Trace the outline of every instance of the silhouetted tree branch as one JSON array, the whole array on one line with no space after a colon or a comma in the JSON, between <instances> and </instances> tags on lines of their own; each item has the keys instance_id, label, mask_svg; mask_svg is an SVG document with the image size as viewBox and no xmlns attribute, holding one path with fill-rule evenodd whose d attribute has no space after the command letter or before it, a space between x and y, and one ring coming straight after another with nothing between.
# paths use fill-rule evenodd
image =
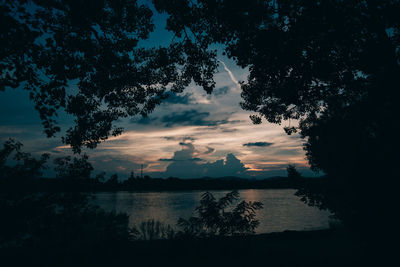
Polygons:
<instances>
[{"instance_id":1,"label":"silhouetted tree branch","mask_svg":"<svg viewBox=\"0 0 400 267\"><path fill-rule=\"evenodd\" d=\"M141 44L154 29L151 9L132 0L114 1L90 1L90 3L78 0L53 2L36 0L0 1L0 41L1 45L0 60L0 91L12 88L22 88L30 92L30 97L39 113L47 136L52 136L60 130L57 119L60 108L75 117L75 125L69 129L63 141L72 146L75 152L80 152L83 145L93 149L100 142L106 140L108 136L120 134L123 130L114 124L117 119L139 115L146 116L164 99L169 96L166 91L181 92L192 80L210 92L214 86L212 75L216 67L215 54L186 39L178 39L169 46L152 48Z\"/></svg>"},{"instance_id":2,"label":"silhouetted tree branch","mask_svg":"<svg viewBox=\"0 0 400 267\"><path fill-rule=\"evenodd\" d=\"M77 157L72 158L71 156L61 157L54 160L56 174L57 178L63 178L84 179L88 179L91 177L91 173L94 169L89 161L88 162L89 157L85 154L79 158Z\"/></svg>"},{"instance_id":3,"label":"silhouetted tree branch","mask_svg":"<svg viewBox=\"0 0 400 267\"><path fill-rule=\"evenodd\" d=\"M45 165L50 155L44 152L39 159L32 157L30 153L24 152L22 150L23 144L13 139L8 139L10 140L5 141L1 150L0 148L0 179L29 179L41 177L42 173L42 170L46 168Z\"/></svg>"},{"instance_id":4,"label":"silhouetted tree branch","mask_svg":"<svg viewBox=\"0 0 400 267\"><path fill-rule=\"evenodd\" d=\"M180 218L177 225L183 229L179 234L185 236L198 237L217 236L229 236L243 234L253 234L259 223L259 221L255 219L256 211L262 208L262 202L250 202L242 201L232 208L229 206L239 199L239 193L236 191L232 191L217 201L214 196L209 192L203 193L200 204L196 209L198 216L187 219Z\"/></svg>"},{"instance_id":5,"label":"silhouetted tree branch","mask_svg":"<svg viewBox=\"0 0 400 267\"><path fill-rule=\"evenodd\" d=\"M236 61L238 65L249 70L247 80L241 83L243 101L241 105L246 110L256 112L251 117L254 123L261 123L263 118L269 122L281 124L283 120L293 119L299 121L298 125L284 127L289 135L299 130L301 136L306 139L305 148L310 165L316 171L322 170L327 176L318 193L304 195L305 199L322 207L327 207L350 225L365 226L391 221L390 216L394 203L397 157L400 147L398 142L394 142L400 129L396 96L400 81L400 2L395 0L379 1L217 1L175 1L153 0L157 9L169 15L167 27L178 35L189 27L202 45L218 44L225 49L226 55Z\"/></svg>"}]
</instances>

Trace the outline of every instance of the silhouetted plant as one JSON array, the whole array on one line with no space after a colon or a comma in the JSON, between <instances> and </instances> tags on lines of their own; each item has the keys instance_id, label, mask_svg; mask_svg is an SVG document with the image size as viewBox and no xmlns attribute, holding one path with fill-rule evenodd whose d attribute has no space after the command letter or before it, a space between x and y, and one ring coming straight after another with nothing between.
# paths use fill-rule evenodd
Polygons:
<instances>
[{"instance_id":1,"label":"silhouetted plant","mask_svg":"<svg viewBox=\"0 0 400 267\"><path fill-rule=\"evenodd\" d=\"M95 179L96 183L100 183L100 184L104 182L105 178L106 172L100 172L102 173L98 173L95 177Z\"/></svg>"},{"instance_id":2,"label":"silhouetted plant","mask_svg":"<svg viewBox=\"0 0 400 267\"><path fill-rule=\"evenodd\" d=\"M169 46L152 48L142 44L155 28L152 20L153 12L147 3L129 0L115 0L94 1L86 7L78 1L28 1L14 0L16 1L0 1L0 40L2 51L0 55L0 91L18 87L27 90L39 113L46 134L50 137L60 130L57 120L57 113L60 108L75 117L75 125L69 128L63 141L72 146L75 152L80 152L81 146L94 147L109 136L120 134L123 129L113 124L120 118L138 115L145 115L149 113L173 92L180 92L193 81L210 92L216 83L212 80L212 73L217 67L216 60L212 58L213 53L185 38L176 37ZM72 83L76 85L72 91L67 89Z\"/></svg>"},{"instance_id":3,"label":"silhouetted plant","mask_svg":"<svg viewBox=\"0 0 400 267\"><path fill-rule=\"evenodd\" d=\"M31 187L44 181L51 182L52 179L38 179L49 155L44 153L39 160L21 150L22 144L11 139L4 143L3 147L0 151L0 182L8 187L0 193L0 211L1 215L0 226L0 247L9 247L54 245L61 246L86 246L108 241L123 242L130 238L127 215L106 212L97 206L90 204L88 194L74 192L70 193L47 192L37 191ZM88 157L84 155L81 159L61 158L55 162L61 163L56 167L59 177L89 178L92 167L87 161Z\"/></svg>"},{"instance_id":4,"label":"silhouetted plant","mask_svg":"<svg viewBox=\"0 0 400 267\"><path fill-rule=\"evenodd\" d=\"M287 169L288 177L289 179L293 180L297 180L302 178L301 174L299 173L294 165L288 165Z\"/></svg>"},{"instance_id":5,"label":"silhouetted plant","mask_svg":"<svg viewBox=\"0 0 400 267\"><path fill-rule=\"evenodd\" d=\"M9 194L5 193L0 195L0 210L2 214L2 220L0 220L0 247L21 246L71 246L82 247L103 244L109 242L122 242L130 240L130 234L128 224L128 215L120 213L107 212L97 206L91 205L88 201L88 195L80 193L22 193L14 192Z\"/></svg>"},{"instance_id":6,"label":"silhouetted plant","mask_svg":"<svg viewBox=\"0 0 400 267\"><path fill-rule=\"evenodd\" d=\"M19 179L23 178L27 179L40 177L42 174L42 170L45 169L45 165L50 155L46 153L41 155L40 159L35 158L28 153L22 151L23 144L13 139L8 139L10 140L5 141L1 150L0 148L0 178Z\"/></svg>"},{"instance_id":7,"label":"silhouetted plant","mask_svg":"<svg viewBox=\"0 0 400 267\"><path fill-rule=\"evenodd\" d=\"M256 218L256 211L262 208L262 202L251 202L242 201L232 208L231 205L239 199L239 194L237 191L233 191L218 200L209 192L205 192L202 196L200 203L200 206L196 207L196 212L199 216L186 219L181 218L178 220L178 224L182 229L179 235L200 237L215 236L227 236L245 234L254 234L259 222Z\"/></svg>"},{"instance_id":8,"label":"silhouetted plant","mask_svg":"<svg viewBox=\"0 0 400 267\"><path fill-rule=\"evenodd\" d=\"M106 185L115 186L119 184L118 175L116 174L112 174L114 175L111 175L109 179L105 182Z\"/></svg>"},{"instance_id":9,"label":"silhouetted plant","mask_svg":"<svg viewBox=\"0 0 400 267\"><path fill-rule=\"evenodd\" d=\"M175 232L173 228L168 224L158 221L156 221L153 219L139 223L141 224L136 228L137 227L132 227L131 231L135 239L144 240L169 239L171 239L175 237Z\"/></svg>"},{"instance_id":10,"label":"silhouetted plant","mask_svg":"<svg viewBox=\"0 0 400 267\"><path fill-rule=\"evenodd\" d=\"M326 209L328 208L321 203L325 203L324 199L324 194L323 189L325 180L324 178L320 178L314 181L303 178L294 165L289 165L287 168L287 172L288 178L293 187L297 189L295 193L296 196L300 197L301 201L302 201L310 206L315 206L321 209Z\"/></svg>"},{"instance_id":11,"label":"silhouetted plant","mask_svg":"<svg viewBox=\"0 0 400 267\"><path fill-rule=\"evenodd\" d=\"M69 156L57 158L54 161L56 174L58 178L62 178L89 179L93 170L92 164L88 161L89 157L85 154L79 158L77 157L73 157Z\"/></svg>"}]
</instances>

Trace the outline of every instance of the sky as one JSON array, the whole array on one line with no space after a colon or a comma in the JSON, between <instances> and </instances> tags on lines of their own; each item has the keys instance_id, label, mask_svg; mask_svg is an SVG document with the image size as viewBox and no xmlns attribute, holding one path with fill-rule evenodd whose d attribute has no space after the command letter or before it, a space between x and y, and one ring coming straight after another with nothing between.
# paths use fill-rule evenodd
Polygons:
<instances>
[{"instance_id":1,"label":"sky","mask_svg":"<svg viewBox=\"0 0 400 267\"><path fill-rule=\"evenodd\" d=\"M117 125L126 129L122 135L111 138L93 150L83 150L89 155L96 172L104 171L109 174L116 173L124 180L132 171L138 174L143 164L143 173L155 177L172 177L188 178L233 176L258 179L276 176L285 176L287 164L294 164L305 176L315 175L309 170L302 146L304 142L297 134L287 136L283 129L290 122L283 122L281 126L264 122L259 125L254 125L249 118L250 113L242 110L239 105L241 99L239 81L245 81L249 71L239 67L231 60L219 53L219 71L215 74L216 88L210 96L201 88L192 83L182 94L173 94L159 106L147 118L135 117L119 121ZM3 142L12 136L24 144L24 150L33 154L50 153L53 158L72 154L72 150L61 142L62 132L54 138L46 138L41 125L39 116L30 100L27 92L17 88L0 93L0 141ZM163 29L165 17L159 14L155 19L156 29L144 46L167 44L172 37ZM59 120L63 132L71 125L73 119L61 111ZM51 170L48 175L52 175Z\"/></svg>"}]
</instances>

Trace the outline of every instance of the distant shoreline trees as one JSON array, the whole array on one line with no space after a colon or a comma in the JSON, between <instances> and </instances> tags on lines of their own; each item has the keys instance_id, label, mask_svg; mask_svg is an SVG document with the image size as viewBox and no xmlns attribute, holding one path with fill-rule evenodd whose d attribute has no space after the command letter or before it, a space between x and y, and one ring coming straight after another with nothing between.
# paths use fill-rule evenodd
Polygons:
<instances>
[{"instance_id":1,"label":"distant shoreline trees","mask_svg":"<svg viewBox=\"0 0 400 267\"><path fill-rule=\"evenodd\" d=\"M55 178L42 178L42 171L49 167L45 165L50 155L46 154L42 155L39 160L22 150L23 144L11 139L3 143L3 147L0 151L0 191L4 192L21 191L56 191L60 192L65 191L81 192L100 191L111 191L126 190L130 191L179 190L217 190L238 189L289 188L295 188L295 184L291 179L284 177L279 177L266 179L254 180L232 177L211 178L207 177L188 179L181 179L172 177L168 178L152 178L146 174L143 178L135 177L133 171L128 179L124 180L119 180L118 175L113 173L108 179L105 172L94 175L93 173L94 169L87 155L76 157L67 156L54 159L54 164ZM310 180L318 180L318 178L310 178Z\"/></svg>"}]
</instances>

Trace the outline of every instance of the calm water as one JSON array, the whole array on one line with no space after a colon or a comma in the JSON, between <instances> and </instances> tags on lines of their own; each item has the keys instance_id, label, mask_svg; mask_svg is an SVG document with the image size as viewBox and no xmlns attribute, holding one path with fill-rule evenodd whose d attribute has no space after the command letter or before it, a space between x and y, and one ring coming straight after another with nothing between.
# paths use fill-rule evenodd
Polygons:
<instances>
[{"instance_id":1,"label":"calm water","mask_svg":"<svg viewBox=\"0 0 400 267\"><path fill-rule=\"evenodd\" d=\"M130 214L130 226L137 225L141 222L150 219L154 219L175 226L177 221L180 217L187 218L194 215L194 209L198 204L201 197L202 191L149 192L124 192L104 192L96 193L95 203L108 211L115 210L118 212L124 212ZM257 233L275 232L287 230L307 230L329 228L329 217L330 213L326 211L322 211L306 205L302 202L294 194L295 190L289 189L282 189L276 190L262 189L246 190L239 190L241 199L248 201L259 201L264 204L264 208L257 213L257 218L261 221ZM218 198L230 191L211 191Z\"/></svg>"}]
</instances>

